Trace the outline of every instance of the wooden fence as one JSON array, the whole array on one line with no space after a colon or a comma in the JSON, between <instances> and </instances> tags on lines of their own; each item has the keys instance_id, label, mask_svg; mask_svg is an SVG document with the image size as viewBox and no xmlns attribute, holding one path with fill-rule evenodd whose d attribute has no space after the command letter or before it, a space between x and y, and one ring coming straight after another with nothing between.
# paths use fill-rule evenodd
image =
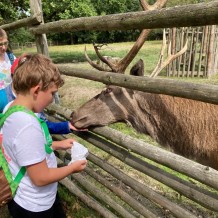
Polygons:
<instances>
[{"instance_id":1,"label":"wooden fence","mask_svg":"<svg viewBox=\"0 0 218 218\"><path fill-rule=\"evenodd\" d=\"M218 171L142 141L107 127L94 128L87 132L74 133L76 137L80 137L89 148L90 153L88 157L89 165L84 172L66 178L60 182L74 194L104 217L171 217L217 217L218 207ZM15 29L24 26L30 26L30 30L36 35L36 43L38 52L48 55L48 48L45 33L86 30L107 30L139 28L160 28L218 24L218 1L186 6L181 6L150 12L138 12L97 17L83 18L53 22L44 24L39 1L30 0L30 5L34 15L30 17L1 27L5 29ZM106 84L114 84L139 90L190 98L218 104L218 87L180 82L169 80L145 78L138 81L130 76L122 75L115 75L111 73L100 74L95 70L86 71L59 65L61 72L66 75L80 77L102 82ZM71 111L58 105L51 105L46 111L50 120L69 120ZM70 154L66 152L58 152L57 157L60 166L69 162ZM54 135L53 137L58 140L67 136ZM163 191L156 189L164 184ZM100 155L99 150L104 153Z\"/></svg>"},{"instance_id":2,"label":"wooden fence","mask_svg":"<svg viewBox=\"0 0 218 218\"><path fill-rule=\"evenodd\" d=\"M188 48L186 52L181 56L177 58L168 66L167 71L167 76L188 77L209 77L217 73L218 69L218 26L212 25L213 26L194 27L173 28L168 30L168 50L169 48L169 42L171 42L171 53L173 54L180 50L188 39Z\"/></svg>"}]
</instances>

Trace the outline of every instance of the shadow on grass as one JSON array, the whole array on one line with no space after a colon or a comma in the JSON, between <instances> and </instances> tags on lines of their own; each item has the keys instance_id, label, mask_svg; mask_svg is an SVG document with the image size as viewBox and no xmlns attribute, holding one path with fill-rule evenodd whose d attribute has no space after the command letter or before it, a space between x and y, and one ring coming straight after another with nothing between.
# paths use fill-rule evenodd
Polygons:
<instances>
[{"instance_id":1,"label":"shadow on grass","mask_svg":"<svg viewBox=\"0 0 218 218\"><path fill-rule=\"evenodd\" d=\"M50 52L50 56L52 59L54 63L70 63L81 62L85 62L86 60L84 54L80 52L76 52L62 53ZM90 58L94 59L95 58L96 60L96 56L93 54L94 55L90 55Z\"/></svg>"}]
</instances>

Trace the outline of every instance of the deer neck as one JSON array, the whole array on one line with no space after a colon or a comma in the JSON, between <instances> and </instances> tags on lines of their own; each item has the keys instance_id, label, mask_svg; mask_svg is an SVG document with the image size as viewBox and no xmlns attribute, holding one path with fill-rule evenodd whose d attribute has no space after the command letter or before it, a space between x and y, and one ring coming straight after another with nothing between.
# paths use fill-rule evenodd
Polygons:
<instances>
[{"instance_id":1,"label":"deer neck","mask_svg":"<svg viewBox=\"0 0 218 218\"><path fill-rule=\"evenodd\" d=\"M131 112L129 112L128 117L128 121L132 126L135 129L139 132L142 133L150 135L150 136L156 140L158 140L157 135L157 131L159 128L159 123L157 119L155 118L157 118L152 110L152 106L150 105L150 101L147 100L146 93L135 91L134 98L134 105Z\"/></svg>"}]
</instances>

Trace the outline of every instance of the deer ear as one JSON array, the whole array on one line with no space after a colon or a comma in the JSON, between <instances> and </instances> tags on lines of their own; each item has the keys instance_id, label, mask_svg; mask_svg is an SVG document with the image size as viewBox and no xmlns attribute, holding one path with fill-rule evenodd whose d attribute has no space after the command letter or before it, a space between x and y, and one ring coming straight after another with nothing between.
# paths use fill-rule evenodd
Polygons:
<instances>
[{"instance_id":1,"label":"deer ear","mask_svg":"<svg viewBox=\"0 0 218 218\"><path fill-rule=\"evenodd\" d=\"M141 59L131 68L130 73L130 75L137 76L144 76L144 63L142 59Z\"/></svg>"}]
</instances>

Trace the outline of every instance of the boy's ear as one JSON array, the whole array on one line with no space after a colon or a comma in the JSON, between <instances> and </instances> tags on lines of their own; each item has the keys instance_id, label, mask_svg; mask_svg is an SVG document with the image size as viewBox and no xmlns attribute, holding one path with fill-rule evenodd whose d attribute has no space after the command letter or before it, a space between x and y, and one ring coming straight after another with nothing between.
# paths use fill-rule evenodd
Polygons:
<instances>
[{"instance_id":1,"label":"boy's ear","mask_svg":"<svg viewBox=\"0 0 218 218\"><path fill-rule=\"evenodd\" d=\"M40 85L37 85L31 88L32 92L32 93L34 96L38 95L38 94L41 89Z\"/></svg>"}]
</instances>

